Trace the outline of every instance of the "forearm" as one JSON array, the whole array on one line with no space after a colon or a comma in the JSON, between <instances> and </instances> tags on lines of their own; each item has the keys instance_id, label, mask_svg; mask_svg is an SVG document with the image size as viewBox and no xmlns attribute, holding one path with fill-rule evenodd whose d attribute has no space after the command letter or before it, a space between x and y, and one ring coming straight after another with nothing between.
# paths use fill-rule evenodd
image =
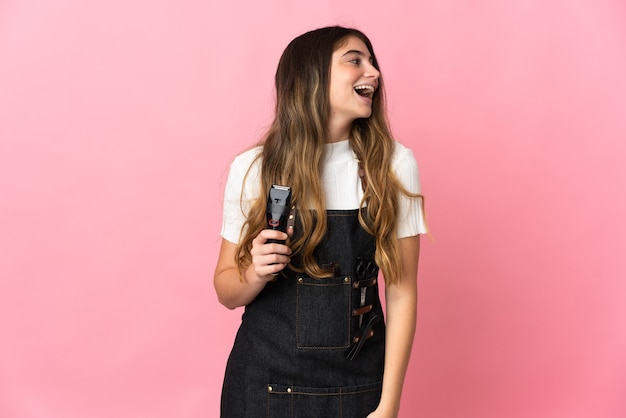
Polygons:
<instances>
[{"instance_id":1,"label":"forearm","mask_svg":"<svg viewBox=\"0 0 626 418\"><path fill-rule=\"evenodd\" d=\"M249 266L242 278L238 269L231 267L220 271L216 271L214 279L215 287L219 302L230 309L234 309L238 307L246 305L253 301L256 297L263 289L267 282L258 280L254 280L256 276Z\"/></svg>"},{"instance_id":2,"label":"forearm","mask_svg":"<svg viewBox=\"0 0 626 418\"><path fill-rule=\"evenodd\" d=\"M278 240L283 240L287 238L287 234L276 230L262 230L253 241L253 247L251 251L252 262L245 270L242 277L236 257L237 251L237 245L223 239L214 276L214 284L219 302L230 309L246 305L253 301L269 281L274 280L277 273L283 269L290 261L289 255L291 251L286 245L275 243L266 243L267 239Z\"/></svg>"},{"instance_id":3,"label":"forearm","mask_svg":"<svg viewBox=\"0 0 626 418\"><path fill-rule=\"evenodd\" d=\"M399 283L393 284L388 284L385 289L386 309L386 341L383 384L381 400L375 417L394 418L398 416L403 385L409 362L416 326L417 300L417 270L419 255L419 236L403 238L399 240L400 253L402 262L402 272Z\"/></svg>"},{"instance_id":4,"label":"forearm","mask_svg":"<svg viewBox=\"0 0 626 418\"><path fill-rule=\"evenodd\" d=\"M391 416L396 417L399 410L402 389L410 357L415 332L416 320L416 295L404 295L387 306L386 348L385 353L385 364L382 393L380 405L381 409L388 412Z\"/></svg>"}]
</instances>

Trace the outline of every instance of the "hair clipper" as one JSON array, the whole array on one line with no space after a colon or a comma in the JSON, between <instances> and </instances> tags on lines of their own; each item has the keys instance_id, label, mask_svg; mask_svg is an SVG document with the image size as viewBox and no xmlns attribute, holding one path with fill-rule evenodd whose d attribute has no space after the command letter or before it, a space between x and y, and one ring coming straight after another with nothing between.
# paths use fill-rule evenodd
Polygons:
<instances>
[{"instance_id":1,"label":"hair clipper","mask_svg":"<svg viewBox=\"0 0 626 418\"><path fill-rule=\"evenodd\" d=\"M266 215L267 217L267 229L279 230L286 233L287 231L288 218L291 207L291 188L288 186L272 185L268 194ZM268 239L266 243L276 243L285 244L285 240Z\"/></svg>"}]
</instances>

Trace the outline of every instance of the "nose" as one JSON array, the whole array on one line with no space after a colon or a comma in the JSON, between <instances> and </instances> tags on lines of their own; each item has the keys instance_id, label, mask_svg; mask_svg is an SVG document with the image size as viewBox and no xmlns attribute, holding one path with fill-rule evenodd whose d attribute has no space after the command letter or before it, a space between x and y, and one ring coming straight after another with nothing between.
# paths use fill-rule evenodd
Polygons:
<instances>
[{"instance_id":1,"label":"nose","mask_svg":"<svg viewBox=\"0 0 626 418\"><path fill-rule=\"evenodd\" d=\"M375 68L373 64L370 63L367 68L366 71L365 75L369 77L372 77L378 80L380 76L380 72Z\"/></svg>"}]
</instances>

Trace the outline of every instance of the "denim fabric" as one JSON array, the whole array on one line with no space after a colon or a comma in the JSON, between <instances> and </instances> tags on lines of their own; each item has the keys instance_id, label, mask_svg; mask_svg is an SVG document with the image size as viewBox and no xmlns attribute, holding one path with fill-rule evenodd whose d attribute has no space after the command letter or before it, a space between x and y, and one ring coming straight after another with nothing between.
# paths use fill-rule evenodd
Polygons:
<instances>
[{"instance_id":1,"label":"denim fabric","mask_svg":"<svg viewBox=\"0 0 626 418\"><path fill-rule=\"evenodd\" d=\"M339 388L314 388L268 385L267 417L293 417L306 418L339 417L351 418L356 417L365 417L376 408L379 400L382 383L378 382L373 384Z\"/></svg>"},{"instance_id":2,"label":"denim fabric","mask_svg":"<svg viewBox=\"0 0 626 418\"><path fill-rule=\"evenodd\" d=\"M350 348L350 336L351 316L350 312L346 307L351 306L351 299L352 287L349 277L338 277L320 280L306 277L298 276L296 280L296 348L324 349ZM323 326L332 322L333 326Z\"/></svg>"},{"instance_id":3,"label":"denim fabric","mask_svg":"<svg viewBox=\"0 0 626 418\"><path fill-rule=\"evenodd\" d=\"M352 309L360 307L362 290L353 288L357 259L374 260L375 240L363 230L359 223L357 210L327 212L328 232L324 241L315 251L319 265L335 263L339 266L337 277L322 279L311 278L292 271L286 271L266 287L245 309L240 327L227 365L222 394L221 413L222 418L295 417L337 417L362 418L375 409L380 398L384 359L384 320L374 326L374 335L368 339L355 359L350 361L345 357L353 342L359 328L359 317L352 315ZM369 315L382 314L377 285L367 288L366 303L374 305L372 312L363 316L366 323Z\"/></svg>"}]
</instances>

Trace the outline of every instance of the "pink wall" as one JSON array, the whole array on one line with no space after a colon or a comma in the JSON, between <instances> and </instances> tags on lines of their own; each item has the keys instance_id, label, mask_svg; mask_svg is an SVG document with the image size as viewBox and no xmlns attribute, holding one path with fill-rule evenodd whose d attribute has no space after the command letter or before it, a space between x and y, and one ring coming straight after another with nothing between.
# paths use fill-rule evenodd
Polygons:
<instances>
[{"instance_id":1,"label":"pink wall","mask_svg":"<svg viewBox=\"0 0 626 418\"><path fill-rule=\"evenodd\" d=\"M241 311L230 312L218 304L212 288L212 271L218 250L222 186L230 158L257 140L269 122L272 104L272 77L280 53L290 39L308 29L335 23L358 26L371 36L387 81L391 115L397 138L414 149L420 163L433 241L423 241L418 331L400 416L442 418L541 417L626 417L626 234L625 155L626 120L626 7L621 0L437 1L322 1L302 5L280 0L226 5L216 2L32 0L4 0L0 7L0 416L9 418L217 417L222 374Z\"/></svg>"}]
</instances>

